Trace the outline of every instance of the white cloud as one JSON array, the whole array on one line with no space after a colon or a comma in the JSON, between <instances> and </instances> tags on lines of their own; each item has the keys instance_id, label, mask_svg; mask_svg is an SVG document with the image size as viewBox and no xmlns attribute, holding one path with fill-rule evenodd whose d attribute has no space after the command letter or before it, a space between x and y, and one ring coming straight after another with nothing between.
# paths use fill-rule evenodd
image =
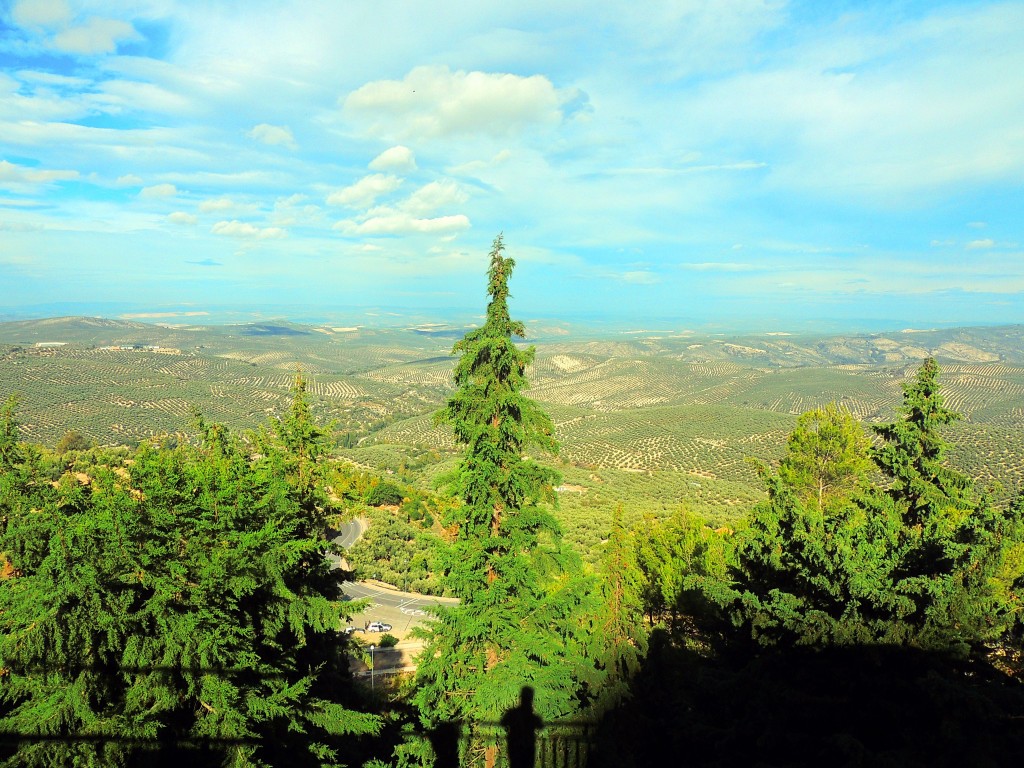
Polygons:
<instances>
[{"instance_id":1,"label":"white cloud","mask_svg":"<svg viewBox=\"0 0 1024 768\"><path fill-rule=\"evenodd\" d=\"M108 110L115 112L122 111L160 113L174 115L179 115L190 110L192 105L188 98L156 84L131 80L106 80L99 88L101 93L95 98Z\"/></svg>"},{"instance_id":2,"label":"white cloud","mask_svg":"<svg viewBox=\"0 0 1024 768\"><path fill-rule=\"evenodd\" d=\"M442 66L422 66L414 68L402 81L382 80L368 83L349 94L342 104L346 115L367 118L372 132L390 131L396 134L429 137L471 134L507 135L531 124L555 124L562 119L561 105L564 97L545 76L539 75L524 77L512 74L454 71Z\"/></svg>"},{"instance_id":3,"label":"white cloud","mask_svg":"<svg viewBox=\"0 0 1024 768\"><path fill-rule=\"evenodd\" d=\"M717 271L736 272L751 271L759 269L757 266L751 264L731 262L705 262L701 263L685 263L679 265L681 269L695 271Z\"/></svg>"},{"instance_id":4,"label":"white cloud","mask_svg":"<svg viewBox=\"0 0 1024 768\"><path fill-rule=\"evenodd\" d=\"M235 209L236 203L230 198L223 197L221 198L211 199L202 201L198 207L199 211L204 212L214 212Z\"/></svg>"},{"instance_id":5,"label":"white cloud","mask_svg":"<svg viewBox=\"0 0 1024 768\"><path fill-rule=\"evenodd\" d=\"M18 71L17 75L22 80L26 82L39 83L50 86L62 88L75 88L80 89L88 87L91 83L88 79L81 77L75 77L48 72L25 69Z\"/></svg>"},{"instance_id":6,"label":"white cloud","mask_svg":"<svg viewBox=\"0 0 1024 768\"><path fill-rule=\"evenodd\" d=\"M262 123L253 127L247 134L249 137L268 145L275 146L285 146L291 149L297 149L298 146L289 127L285 126L278 126Z\"/></svg>"},{"instance_id":7,"label":"white cloud","mask_svg":"<svg viewBox=\"0 0 1024 768\"><path fill-rule=\"evenodd\" d=\"M172 223L184 225L195 225L197 222L197 218L195 215L180 211L178 212L174 212L168 215L168 218Z\"/></svg>"},{"instance_id":8,"label":"white cloud","mask_svg":"<svg viewBox=\"0 0 1024 768\"><path fill-rule=\"evenodd\" d=\"M41 201L37 200L28 200L21 198L0 198L0 206L6 207L23 208L35 208L45 204Z\"/></svg>"},{"instance_id":9,"label":"white cloud","mask_svg":"<svg viewBox=\"0 0 1024 768\"><path fill-rule=\"evenodd\" d=\"M177 195L178 191L174 184L167 183L160 184L144 187L139 193L139 197L149 199L167 197Z\"/></svg>"},{"instance_id":10,"label":"white cloud","mask_svg":"<svg viewBox=\"0 0 1024 768\"><path fill-rule=\"evenodd\" d=\"M488 160L474 160L451 167L449 171L457 175L478 176L482 174L493 170L497 167L506 163L513 157L513 152L506 148L497 152Z\"/></svg>"},{"instance_id":11,"label":"white cloud","mask_svg":"<svg viewBox=\"0 0 1024 768\"><path fill-rule=\"evenodd\" d=\"M468 217L462 214L432 218L417 218L406 213L394 212L369 218L362 222L344 221L336 224L335 228L352 235L387 235L410 234L448 234L463 230L471 226Z\"/></svg>"},{"instance_id":12,"label":"white cloud","mask_svg":"<svg viewBox=\"0 0 1024 768\"><path fill-rule=\"evenodd\" d=\"M282 227L300 225L309 226L326 223L322 209L318 206L306 202L306 196L297 193L285 198L278 198L274 203L274 209L268 218L274 225Z\"/></svg>"},{"instance_id":13,"label":"white cloud","mask_svg":"<svg viewBox=\"0 0 1024 768\"><path fill-rule=\"evenodd\" d=\"M402 179L393 175L373 174L365 177L353 184L330 194L327 199L327 203L333 205L341 205L354 208L367 208L380 196L394 191L401 185Z\"/></svg>"},{"instance_id":14,"label":"white cloud","mask_svg":"<svg viewBox=\"0 0 1024 768\"><path fill-rule=\"evenodd\" d=\"M131 24L120 20L92 17L84 25L68 28L57 34L53 39L53 45L62 51L86 55L115 52L120 41L141 39L139 35Z\"/></svg>"},{"instance_id":15,"label":"white cloud","mask_svg":"<svg viewBox=\"0 0 1024 768\"><path fill-rule=\"evenodd\" d=\"M212 234L241 238L254 239L276 239L286 237L287 232L281 228L275 227L260 228L250 223L236 220L222 221L215 223L211 229Z\"/></svg>"},{"instance_id":16,"label":"white cloud","mask_svg":"<svg viewBox=\"0 0 1024 768\"><path fill-rule=\"evenodd\" d=\"M943 7L931 15L891 25L883 36L871 29L872 15L846 17L834 26L767 59L762 67L748 68L701 85L686 101L653 105L645 120L678 124L681 139L689 143L748 147L769 162L769 182L846 197L851 194L886 202L912 192L977 181L1018 178L1024 169L1024 144L1020 140L1024 101L1019 84L1004 73L1024 70L1024 52L1017 33L1024 21L1024 8L1018 4L996 4L977 7Z\"/></svg>"},{"instance_id":17,"label":"white cloud","mask_svg":"<svg viewBox=\"0 0 1024 768\"><path fill-rule=\"evenodd\" d=\"M621 274L620 279L624 282L639 285L653 285L660 282L660 278L655 273L645 270L637 270L635 271L628 271Z\"/></svg>"},{"instance_id":18,"label":"white cloud","mask_svg":"<svg viewBox=\"0 0 1024 768\"><path fill-rule=\"evenodd\" d=\"M967 249L973 250L994 248L996 244L995 241L990 238L984 238L971 241L966 245Z\"/></svg>"},{"instance_id":19,"label":"white cloud","mask_svg":"<svg viewBox=\"0 0 1024 768\"><path fill-rule=\"evenodd\" d=\"M19 26L28 27L42 27L51 28L64 26L72 20L72 14L69 4L64 0L21 0L14 5L12 12L12 18Z\"/></svg>"},{"instance_id":20,"label":"white cloud","mask_svg":"<svg viewBox=\"0 0 1024 768\"><path fill-rule=\"evenodd\" d=\"M448 206L459 205L467 201L468 195L461 186L451 180L442 180L431 182L417 190L407 199L398 204L398 208L413 215L422 216Z\"/></svg>"},{"instance_id":21,"label":"white cloud","mask_svg":"<svg viewBox=\"0 0 1024 768\"><path fill-rule=\"evenodd\" d=\"M79 175L77 171L67 170L47 170L28 167L11 163L5 160L0 160L0 184L12 185L37 184L43 184L51 182L76 179Z\"/></svg>"},{"instance_id":22,"label":"white cloud","mask_svg":"<svg viewBox=\"0 0 1024 768\"><path fill-rule=\"evenodd\" d=\"M127 174L120 176L116 179L115 184L119 186L140 186L143 181L140 177L134 174Z\"/></svg>"},{"instance_id":23,"label":"white cloud","mask_svg":"<svg viewBox=\"0 0 1024 768\"><path fill-rule=\"evenodd\" d=\"M396 145L379 154L369 165L370 170L406 172L416 170L417 166L413 152L409 148L402 145Z\"/></svg>"}]
</instances>

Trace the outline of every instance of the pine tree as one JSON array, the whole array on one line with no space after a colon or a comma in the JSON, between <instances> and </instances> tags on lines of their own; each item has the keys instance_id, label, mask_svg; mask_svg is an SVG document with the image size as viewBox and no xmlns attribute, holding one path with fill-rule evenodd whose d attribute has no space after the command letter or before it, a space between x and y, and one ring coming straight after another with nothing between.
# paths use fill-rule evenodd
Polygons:
<instances>
[{"instance_id":1,"label":"pine tree","mask_svg":"<svg viewBox=\"0 0 1024 768\"><path fill-rule=\"evenodd\" d=\"M853 419L851 414L832 403L806 413L799 417L795 429L788 438L786 455L780 464L779 474L804 502L812 502L823 509L836 498L848 498L859 488L863 487L871 467L869 451L870 445L862 427Z\"/></svg>"},{"instance_id":2,"label":"pine tree","mask_svg":"<svg viewBox=\"0 0 1024 768\"><path fill-rule=\"evenodd\" d=\"M952 504L973 504L973 485L970 478L946 466L944 462L947 446L938 429L959 420L961 415L944 407L939 380L939 367L933 358L927 358L919 369L913 381L903 386L904 395L896 421L873 427L886 443L874 452L875 463L891 481L889 495L903 507L905 524L910 527L920 526L942 514L942 510Z\"/></svg>"},{"instance_id":3,"label":"pine tree","mask_svg":"<svg viewBox=\"0 0 1024 768\"><path fill-rule=\"evenodd\" d=\"M756 506L738 539L733 588L720 593L736 626L762 644L829 646L861 644L883 644L964 653L1001 638L1021 609L1012 586L1021 574L1022 518L1018 506L1001 512L975 491L972 479L945 464L946 444L938 429L959 417L943 406L935 361L928 359L905 389L897 421L874 428L887 442L874 450L850 415L833 407L803 415L788 443L788 451L777 473L762 469L769 499ZM890 482L883 490L872 484L870 457Z\"/></svg>"},{"instance_id":4,"label":"pine tree","mask_svg":"<svg viewBox=\"0 0 1024 768\"><path fill-rule=\"evenodd\" d=\"M948 446L939 429L958 420L961 415L944 407L937 362L930 357L922 364L913 380L904 385L904 396L895 421L874 428L886 442L874 452L875 462L891 483L886 491L903 522L893 542L900 566L894 573L895 590L904 599L899 618L915 629L915 644L964 652L986 640L997 638L1005 631L1016 608L1005 600L1006 591L998 576L1020 539L1021 531L1014 507L1005 512L993 508L986 495L977 493L973 479L949 466L945 458Z\"/></svg>"},{"instance_id":5,"label":"pine tree","mask_svg":"<svg viewBox=\"0 0 1024 768\"><path fill-rule=\"evenodd\" d=\"M0 721L0 730L23 734L12 765L134 765L171 755L197 765L333 765L346 750L346 735L377 731L380 721L346 707L350 691L338 629L343 608L326 570L323 539L314 533L286 478L221 426L200 424L201 445L170 448L144 443L124 465L90 467L88 485L67 474L55 486L36 477L21 485L35 495L28 501L13 491L0 500L9 517L0 541L15 570L0 591L0 666L6 670L0 701L9 708Z\"/></svg>"},{"instance_id":6,"label":"pine tree","mask_svg":"<svg viewBox=\"0 0 1024 768\"><path fill-rule=\"evenodd\" d=\"M597 647L592 654L606 671L605 688L599 706L603 708L619 703L627 693L629 682L639 669L640 663L647 649L647 631L644 619L643 589L645 580L638 563L636 542L622 520L621 504L615 510L607 545L603 551L598 611L592 636Z\"/></svg>"},{"instance_id":7,"label":"pine tree","mask_svg":"<svg viewBox=\"0 0 1024 768\"><path fill-rule=\"evenodd\" d=\"M546 720L573 712L579 705L587 665L582 659L581 603L585 588L577 560L561 541L559 527L544 503L553 501L558 474L527 455L528 451L556 452L551 419L522 393L535 349L519 349L513 339L525 337L524 325L510 318L508 282L515 262L504 255L501 235L496 237L490 255L486 322L454 345L453 353L462 353L453 371L457 389L438 418L449 425L466 451L453 477L453 489L462 502L444 522L456 532L444 559L448 590L462 601L458 607L439 612L419 662L415 700L425 725L454 721L494 726L519 701L522 688L534 688L538 713ZM485 763L494 766L500 752L493 737L482 746Z\"/></svg>"}]
</instances>

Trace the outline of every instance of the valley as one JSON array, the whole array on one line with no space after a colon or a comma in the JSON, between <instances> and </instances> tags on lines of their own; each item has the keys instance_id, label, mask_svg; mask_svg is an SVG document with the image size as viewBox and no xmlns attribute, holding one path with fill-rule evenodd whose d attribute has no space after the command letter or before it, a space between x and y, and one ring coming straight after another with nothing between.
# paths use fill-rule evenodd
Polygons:
<instances>
[{"instance_id":1,"label":"valley","mask_svg":"<svg viewBox=\"0 0 1024 768\"><path fill-rule=\"evenodd\" d=\"M620 505L631 522L648 513L660 516L686 506L716 526L734 523L763 496L755 465L778 459L799 413L834 400L867 425L891 419L905 383L927 354L938 358L946 403L964 416L948 429L952 463L991 486L995 501L1003 505L1017 493L1024 471L1024 326L1009 326L845 336L702 336L692 333L622 333L601 338L544 326L530 336L538 351L528 392L553 418L562 454L552 462L564 477L558 512L569 536L584 552L593 551L606 535L613 510ZM23 438L53 446L71 429L100 445L131 444L165 434L188 440L193 409L236 430L252 428L287 407L295 372L303 372L316 418L334 424L338 457L425 489L456 460L451 434L433 425L432 415L450 392L451 343L463 330L438 326L406 328L305 326L281 321L230 326L166 325L94 318L62 318L0 324L0 395L18 392Z\"/></svg>"}]
</instances>

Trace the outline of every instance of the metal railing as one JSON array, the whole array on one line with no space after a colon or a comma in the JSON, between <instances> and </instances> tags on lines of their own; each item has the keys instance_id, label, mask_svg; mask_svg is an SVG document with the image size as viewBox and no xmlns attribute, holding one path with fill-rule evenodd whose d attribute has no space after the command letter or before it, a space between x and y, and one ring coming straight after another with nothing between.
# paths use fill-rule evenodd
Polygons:
<instances>
[{"instance_id":1,"label":"metal railing","mask_svg":"<svg viewBox=\"0 0 1024 768\"><path fill-rule=\"evenodd\" d=\"M506 724L491 722L483 722L470 725L450 724L446 728L416 737L429 742L435 756L435 768L477 767L492 765L496 768L586 768L596 726L593 722L555 722L541 725L518 733Z\"/></svg>"}]
</instances>

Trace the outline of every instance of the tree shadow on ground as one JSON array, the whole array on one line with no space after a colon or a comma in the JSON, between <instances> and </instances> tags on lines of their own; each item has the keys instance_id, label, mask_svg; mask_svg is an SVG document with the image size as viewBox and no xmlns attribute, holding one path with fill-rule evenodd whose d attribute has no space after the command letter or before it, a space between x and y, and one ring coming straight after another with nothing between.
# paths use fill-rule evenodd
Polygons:
<instances>
[{"instance_id":1,"label":"tree shadow on ground","mask_svg":"<svg viewBox=\"0 0 1024 768\"><path fill-rule=\"evenodd\" d=\"M877 646L822 650L759 650L758 654L727 652L710 658L681 646L662 630L653 634L647 663L631 685L631 698L603 718L591 754L590 768L663 765L714 766L1017 766L1024 754L1024 684L983 662L963 660L917 650Z\"/></svg>"}]
</instances>

